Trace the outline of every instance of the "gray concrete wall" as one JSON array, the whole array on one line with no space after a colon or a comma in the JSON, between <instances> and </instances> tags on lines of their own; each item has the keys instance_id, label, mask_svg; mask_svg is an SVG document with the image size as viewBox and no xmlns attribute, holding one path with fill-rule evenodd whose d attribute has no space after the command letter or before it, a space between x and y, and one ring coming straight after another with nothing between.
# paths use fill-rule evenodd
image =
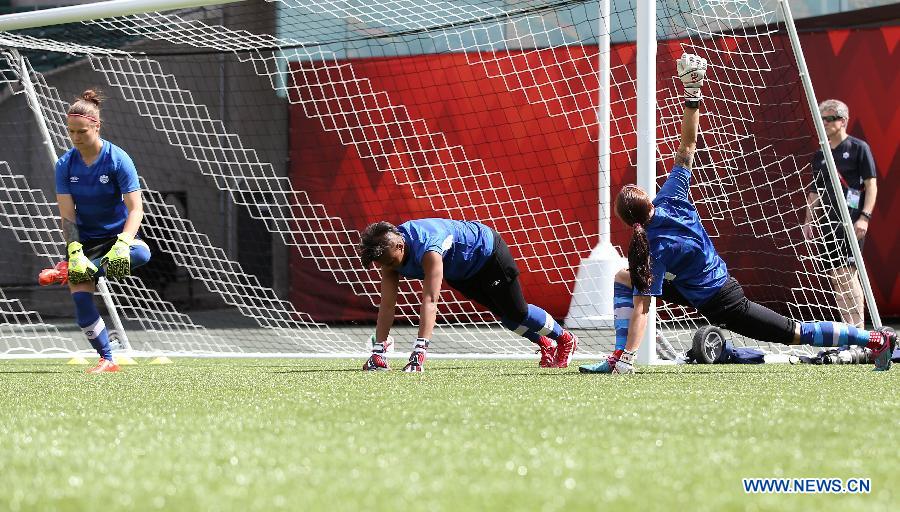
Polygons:
<instances>
[{"instance_id":1,"label":"gray concrete wall","mask_svg":"<svg viewBox=\"0 0 900 512\"><path fill-rule=\"evenodd\" d=\"M232 203L228 195L218 190L210 177L202 175L199 164L186 159L181 148L170 144L167 135L155 129L150 119L140 116L134 104L124 99L118 89L109 85L103 75L94 71L87 60L45 74L48 84L58 89L63 100L68 101L87 87L98 87L108 96L102 107L102 137L128 151L149 188L168 194L197 230L207 235L211 243L224 249L231 259L238 259L237 209L242 207ZM206 106L212 118L222 120L228 132L238 135L245 148L256 149L260 161L271 163L277 176L287 176L288 140L288 103L272 90L268 77L257 77L251 63L242 63L233 54L177 55L159 55L160 50L170 52L177 48L162 49L155 44L131 46L131 50L158 53L149 57L159 61L165 73L175 75L180 87L191 91L195 102ZM0 102L0 129L2 133L2 160L8 160L16 172L26 175L32 187L40 187L51 200L55 199L54 174L23 98L20 94ZM0 263L7 267L3 281L5 289L13 288L25 300L47 310L69 312L66 295L44 290L35 291L28 288L45 262L30 256L30 250L14 242L8 230L0 230ZM192 283L183 275L185 282L170 284L161 293L184 307L204 308L221 304L198 283ZM273 285L280 297L288 297L288 250L278 236L271 236ZM274 18L261 15L257 8L253 15L259 30L274 32ZM66 304L52 306L60 296ZM241 255L253 254L244 246ZM186 198L186 205L179 199Z\"/></svg>"}]
</instances>

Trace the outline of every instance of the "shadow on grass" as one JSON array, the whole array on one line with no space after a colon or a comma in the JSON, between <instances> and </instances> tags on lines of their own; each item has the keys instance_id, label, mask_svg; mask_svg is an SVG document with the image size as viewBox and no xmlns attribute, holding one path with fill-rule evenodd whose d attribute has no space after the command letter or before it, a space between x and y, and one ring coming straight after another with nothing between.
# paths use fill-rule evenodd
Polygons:
<instances>
[{"instance_id":1,"label":"shadow on grass","mask_svg":"<svg viewBox=\"0 0 900 512\"><path fill-rule=\"evenodd\" d=\"M355 368L297 368L299 369L287 370L273 371L272 374L280 374L303 373L323 373L346 372L361 372L362 370Z\"/></svg>"},{"instance_id":2,"label":"shadow on grass","mask_svg":"<svg viewBox=\"0 0 900 512\"><path fill-rule=\"evenodd\" d=\"M583 373L578 371L577 367L570 367L564 371L540 370L517 372L502 372L500 376L511 377L523 377L527 376L542 377L563 377L576 375L601 379L606 378L681 378L685 376L700 376L757 375L791 373L796 365L768 365L764 371L749 369L736 369L732 366L727 369L706 366L702 367L679 369L675 371L640 371L627 377L609 374L591 373ZM751 365L755 367L759 365Z\"/></svg>"},{"instance_id":3,"label":"shadow on grass","mask_svg":"<svg viewBox=\"0 0 900 512\"><path fill-rule=\"evenodd\" d=\"M639 371L634 374L628 376L625 378L667 378L691 376L718 376L741 375L762 375L790 373L791 365L778 365L786 368L768 368L764 371L740 370L726 370L722 371L712 368L702 370L698 369L682 371ZM611 378L624 377L619 375L575 372L579 375Z\"/></svg>"},{"instance_id":4,"label":"shadow on grass","mask_svg":"<svg viewBox=\"0 0 900 512\"><path fill-rule=\"evenodd\" d=\"M500 376L507 377L524 377L528 376L537 377L561 377L570 376L579 372L564 371L562 372L543 370L535 369L532 373L531 371L525 372L504 372L499 374Z\"/></svg>"},{"instance_id":5,"label":"shadow on grass","mask_svg":"<svg viewBox=\"0 0 900 512\"><path fill-rule=\"evenodd\" d=\"M0 374L59 374L64 372L56 370L24 370L20 371L0 371Z\"/></svg>"},{"instance_id":6,"label":"shadow on grass","mask_svg":"<svg viewBox=\"0 0 900 512\"><path fill-rule=\"evenodd\" d=\"M353 367L355 368L300 368L292 370L275 371L270 373L277 374L302 373L320 373L343 372L367 373L360 368ZM441 372L451 370L466 370L474 368L472 367L437 367L435 368L427 368L426 372L429 373ZM403 373L400 368L384 372L386 371L376 371L370 373Z\"/></svg>"}]
</instances>

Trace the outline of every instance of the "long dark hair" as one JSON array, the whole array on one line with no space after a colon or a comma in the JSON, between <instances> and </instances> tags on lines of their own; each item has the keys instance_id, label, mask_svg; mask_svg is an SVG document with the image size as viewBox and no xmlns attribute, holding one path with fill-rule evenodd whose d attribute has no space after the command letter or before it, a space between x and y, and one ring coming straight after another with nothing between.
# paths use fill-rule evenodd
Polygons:
<instances>
[{"instance_id":1,"label":"long dark hair","mask_svg":"<svg viewBox=\"0 0 900 512\"><path fill-rule=\"evenodd\" d=\"M391 240L387 233L400 234L395 226L388 222L384 221L380 221L369 225L363 230L360 243L357 248L357 250L364 268L369 268L373 261L377 261L390 247Z\"/></svg>"},{"instance_id":2,"label":"long dark hair","mask_svg":"<svg viewBox=\"0 0 900 512\"><path fill-rule=\"evenodd\" d=\"M615 211L622 220L633 227L633 232L628 251L629 271L633 286L641 293L648 293L652 281L649 243L645 227L650 218L652 204L649 197L643 189L633 185L626 185L619 193L615 202Z\"/></svg>"}]
</instances>

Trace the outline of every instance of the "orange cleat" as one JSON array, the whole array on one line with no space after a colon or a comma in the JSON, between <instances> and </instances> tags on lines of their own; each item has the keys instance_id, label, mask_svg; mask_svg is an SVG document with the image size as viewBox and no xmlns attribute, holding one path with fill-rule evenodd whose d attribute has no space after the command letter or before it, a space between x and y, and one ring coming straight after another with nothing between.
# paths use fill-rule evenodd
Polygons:
<instances>
[{"instance_id":1,"label":"orange cleat","mask_svg":"<svg viewBox=\"0 0 900 512\"><path fill-rule=\"evenodd\" d=\"M87 370L87 373L92 374L106 373L117 372L121 369L112 361L102 358L101 358L96 366L92 368Z\"/></svg>"},{"instance_id":2,"label":"orange cleat","mask_svg":"<svg viewBox=\"0 0 900 512\"><path fill-rule=\"evenodd\" d=\"M40 286L46 286L58 283L65 285L68 281L68 261L62 261L57 263L54 268L42 270L38 277L38 282Z\"/></svg>"}]
</instances>

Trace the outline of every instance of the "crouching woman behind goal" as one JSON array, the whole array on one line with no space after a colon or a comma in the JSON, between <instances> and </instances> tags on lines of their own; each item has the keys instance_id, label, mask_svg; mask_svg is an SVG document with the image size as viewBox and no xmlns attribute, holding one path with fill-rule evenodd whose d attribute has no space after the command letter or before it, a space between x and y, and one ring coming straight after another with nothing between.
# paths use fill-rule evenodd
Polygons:
<instances>
[{"instance_id":1,"label":"crouching woman behind goal","mask_svg":"<svg viewBox=\"0 0 900 512\"><path fill-rule=\"evenodd\" d=\"M371 224L363 231L358 251L365 269L374 263L381 273L381 296L372 353L363 370L388 370L385 353L392 342L389 332L393 323L400 276L423 280L422 298L418 336L413 345L413 351L403 371L423 372L426 354L435 324L439 294L444 279L465 297L482 305L494 314L506 328L537 344L541 353L540 366L565 368L577 346L577 337L562 328L544 309L526 302L518 279L519 271L506 243L497 231L477 222L430 218L409 221L396 226L384 221Z\"/></svg>"}]
</instances>

